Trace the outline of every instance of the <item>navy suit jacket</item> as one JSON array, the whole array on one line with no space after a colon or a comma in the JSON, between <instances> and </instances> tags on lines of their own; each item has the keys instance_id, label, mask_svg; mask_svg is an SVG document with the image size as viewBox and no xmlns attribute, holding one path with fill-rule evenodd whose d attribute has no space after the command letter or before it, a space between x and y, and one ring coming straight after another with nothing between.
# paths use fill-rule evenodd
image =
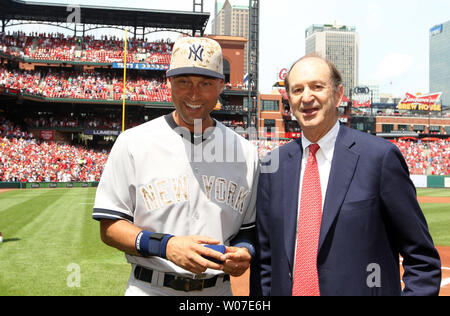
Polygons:
<instances>
[{"instance_id":1,"label":"navy suit jacket","mask_svg":"<svg viewBox=\"0 0 450 316\"><path fill-rule=\"evenodd\" d=\"M428 229L427 224L417 200L415 187L410 179L407 166L399 149L388 141L346 127L341 124L336 143L324 205L317 260L320 293L324 296L333 295L438 295L441 281L441 263ZM303 150L300 138L272 152L262 164L267 165L272 164L276 154L279 159L279 168L272 173L261 173L258 188L257 213L257 245L256 254L251 266L251 296L290 296L292 291L298 208L299 202L299 181ZM404 274L403 279L405 287L402 292L400 279L399 254L403 257Z\"/></svg>"}]
</instances>

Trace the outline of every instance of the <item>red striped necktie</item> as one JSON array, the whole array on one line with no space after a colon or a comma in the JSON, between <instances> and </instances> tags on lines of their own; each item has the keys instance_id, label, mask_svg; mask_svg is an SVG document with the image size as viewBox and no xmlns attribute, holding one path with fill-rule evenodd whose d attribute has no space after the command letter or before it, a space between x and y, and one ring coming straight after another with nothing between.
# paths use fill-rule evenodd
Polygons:
<instances>
[{"instance_id":1,"label":"red striped necktie","mask_svg":"<svg viewBox=\"0 0 450 316\"><path fill-rule=\"evenodd\" d=\"M316 157L316 153L320 148L318 144L313 144L308 147L310 152L304 174L301 192L300 213L299 212L297 235L297 245L292 296L320 296L317 266L317 256L322 214L322 197L319 172Z\"/></svg>"}]
</instances>

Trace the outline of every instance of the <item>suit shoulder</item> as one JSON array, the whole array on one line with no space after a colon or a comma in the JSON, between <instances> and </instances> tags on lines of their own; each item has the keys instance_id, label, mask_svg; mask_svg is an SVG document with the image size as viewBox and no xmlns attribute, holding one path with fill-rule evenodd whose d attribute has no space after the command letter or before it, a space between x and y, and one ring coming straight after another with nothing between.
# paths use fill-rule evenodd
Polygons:
<instances>
[{"instance_id":1,"label":"suit shoulder","mask_svg":"<svg viewBox=\"0 0 450 316\"><path fill-rule=\"evenodd\" d=\"M300 151L301 151L302 147L300 140L302 139L297 139L277 148L280 150L280 155L284 155L283 156Z\"/></svg>"},{"instance_id":2,"label":"suit shoulder","mask_svg":"<svg viewBox=\"0 0 450 316\"><path fill-rule=\"evenodd\" d=\"M263 158L262 162L263 166L265 164L271 164L274 156L275 158L276 156L276 160L280 161L284 161L291 156L301 151L302 147L300 141L301 140L295 140L276 148L270 152Z\"/></svg>"},{"instance_id":3,"label":"suit shoulder","mask_svg":"<svg viewBox=\"0 0 450 316\"><path fill-rule=\"evenodd\" d=\"M368 147L387 150L388 149L397 148L394 144L387 140L383 138L370 134L362 132L361 131L346 127L343 127L348 130L349 133L353 135L355 142L360 146Z\"/></svg>"},{"instance_id":4,"label":"suit shoulder","mask_svg":"<svg viewBox=\"0 0 450 316\"><path fill-rule=\"evenodd\" d=\"M393 154L398 157L403 157L403 156L399 148L394 144L387 140L380 137L369 134L353 129L345 128L348 132L351 137L345 137L344 145L349 146L349 149L356 153L360 155L360 157L365 157L373 161L382 161L388 155Z\"/></svg>"}]
</instances>

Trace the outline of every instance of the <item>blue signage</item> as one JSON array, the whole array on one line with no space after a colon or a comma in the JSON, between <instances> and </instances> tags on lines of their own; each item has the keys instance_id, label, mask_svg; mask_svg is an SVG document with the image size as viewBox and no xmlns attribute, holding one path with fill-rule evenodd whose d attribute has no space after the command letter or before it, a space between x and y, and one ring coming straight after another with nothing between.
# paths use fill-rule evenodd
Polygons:
<instances>
[{"instance_id":1,"label":"blue signage","mask_svg":"<svg viewBox=\"0 0 450 316\"><path fill-rule=\"evenodd\" d=\"M434 36L438 34L442 33L443 29L443 25L442 24L440 25L434 26L430 31L431 36Z\"/></svg>"},{"instance_id":2,"label":"blue signage","mask_svg":"<svg viewBox=\"0 0 450 316\"><path fill-rule=\"evenodd\" d=\"M111 130L85 130L84 133L84 135L90 135L107 136L119 136L120 132L121 131Z\"/></svg>"},{"instance_id":3,"label":"blue signage","mask_svg":"<svg viewBox=\"0 0 450 316\"><path fill-rule=\"evenodd\" d=\"M144 70L157 70L166 71L169 69L169 65L165 64L156 64L138 63L128 63L127 65L127 69ZM116 69L123 69L124 67L124 63L113 63L113 68Z\"/></svg>"}]
</instances>

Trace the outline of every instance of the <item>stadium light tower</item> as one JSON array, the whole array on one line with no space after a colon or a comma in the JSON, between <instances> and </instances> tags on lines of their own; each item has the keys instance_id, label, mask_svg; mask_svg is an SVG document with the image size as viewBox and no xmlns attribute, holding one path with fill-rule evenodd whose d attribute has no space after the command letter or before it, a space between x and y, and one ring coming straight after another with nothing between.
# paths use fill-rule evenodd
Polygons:
<instances>
[{"instance_id":1,"label":"stadium light tower","mask_svg":"<svg viewBox=\"0 0 450 316\"><path fill-rule=\"evenodd\" d=\"M259 90L259 28L259 19L260 5L259 0L249 0L249 46L247 63L248 61L248 127L252 126L253 119L255 119L255 124L258 128L257 94ZM252 98L252 92L256 92L256 96L255 99Z\"/></svg>"},{"instance_id":2,"label":"stadium light tower","mask_svg":"<svg viewBox=\"0 0 450 316\"><path fill-rule=\"evenodd\" d=\"M203 13L203 8L204 8L203 4L203 0L193 0L193 12L198 12Z\"/></svg>"},{"instance_id":3,"label":"stadium light tower","mask_svg":"<svg viewBox=\"0 0 450 316\"><path fill-rule=\"evenodd\" d=\"M193 0L193 12L203 13L204 5L203 0ZM204 34L204 29L200 31L201 34L199 35L203 36ZM195 36L195 31L194 29L192 36Z\"/></svg>"},{"instance_id":4,"label":"stadium light tower","mask_svg":"<svg viewBox=\"0 0 450 316\"><path fill-rule=\"evenodd\" d=\"M259 19L260 5L259 0L249 0L249 57L248 61L249 65L248 69L250 74L249 78L253 83L255 92L259 90L259 82L258 80L259 74Z\"/></svg>"}]
</instances>

